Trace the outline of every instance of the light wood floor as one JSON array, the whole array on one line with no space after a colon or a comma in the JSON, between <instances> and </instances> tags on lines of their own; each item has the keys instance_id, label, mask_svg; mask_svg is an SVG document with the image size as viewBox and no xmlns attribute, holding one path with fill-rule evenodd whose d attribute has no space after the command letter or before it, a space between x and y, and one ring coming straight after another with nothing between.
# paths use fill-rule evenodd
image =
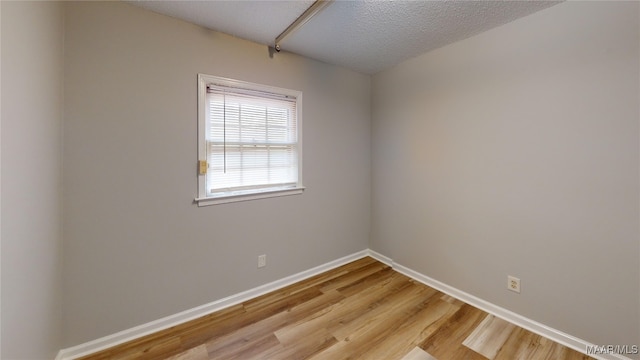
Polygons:
<instances>
[{"instance_id":1,"label":"light wood floor","mask_svg":"<svg viewBox=\"0 0 640 360\"><path fill-rule=\"evenodd\" d=\"M380 262L367 257L279 290L192 321L89 356L82 359L149 359L188 360L229 359L365 359L388 360L526 359L530 360L591 359L586 356L495 317L400 274Z\"/></svg>"}]
</instances>

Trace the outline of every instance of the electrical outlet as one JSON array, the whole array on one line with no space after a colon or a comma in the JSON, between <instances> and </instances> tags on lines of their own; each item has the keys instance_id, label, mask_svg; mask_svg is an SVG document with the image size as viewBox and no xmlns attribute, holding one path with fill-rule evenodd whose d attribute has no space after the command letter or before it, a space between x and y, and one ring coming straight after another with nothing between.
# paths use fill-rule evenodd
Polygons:
<instances>
[{"instance_id":1,"label":"electrical outlet","mask_svg":"<svg viewBox=\"0 0 640 360\"><path fill-rule=\"evenodd\" d=\"M263 254L258 256L258 268L261 268L266 266L266 254Z\"/></svg>"},{"instance_id":2,"label":"electrical outlet","mask_svg":"<svg viewBox=\"0 0 640 360\"><path fill-rule=\"evenodd\" d=\"M512 291L518 293L520 293L520 279L509 275L508 277L507 284L507 288Z\"/></svg>"}]
</instances>

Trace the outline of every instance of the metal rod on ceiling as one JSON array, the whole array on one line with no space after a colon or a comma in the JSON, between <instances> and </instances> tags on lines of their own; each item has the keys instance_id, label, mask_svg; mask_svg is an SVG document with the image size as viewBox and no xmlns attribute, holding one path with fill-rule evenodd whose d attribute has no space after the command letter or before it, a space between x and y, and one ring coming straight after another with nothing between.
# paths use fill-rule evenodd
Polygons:
<instances>
[{"instance_id":1,"label":"metal rod on ceiling","mask_svg":"<svg viewBox=\"0 0 640 360\"><path fill-rule=\"evenodd\" d=\"M317 0L291 24L279 35L275 38L275 51L280 52L281 48L280 44L283 39L291 33L295 31L302 26L307 22L315 15L323 9L334 0Z\"/></svg>"}]
</instances>

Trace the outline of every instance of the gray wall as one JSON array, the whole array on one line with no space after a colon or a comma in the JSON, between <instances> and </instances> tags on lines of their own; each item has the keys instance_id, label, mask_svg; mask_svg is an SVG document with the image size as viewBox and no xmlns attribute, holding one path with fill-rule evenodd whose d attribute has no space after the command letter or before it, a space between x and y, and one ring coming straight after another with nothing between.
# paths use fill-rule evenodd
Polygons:
<instances>
[{"instance_id":1,"label":"gray wall","mask_svg":"<svg viewBox=\"0 0 640 360\"><path fill-rule=\"evenodd\" d=\"M373 197L371 248L419 272L522 315L597 344L636 344L640 338L639 209L639 4L635 2L567 2L471 38L409 60L372 78L373 123L372 128ZM520 296L505 289L508 273L522 279Z\"/></svg>"},{"instance_id":2,"label":"gray wall","mask_svg":"<svg viewBox=\"0 0 640 360\"><path fill-rule=\"evenodd\" d=\"M1 1L1 20L2 124L1 152L2 172L2 196L1 200L2 228L1 281L2 287L1 314L2 359L52 359L61 346L61 238L62 117L63 113L62 85L63 81L63 9L59 3L15 2Z\"/></svg>"},{"instance_id":3,"label":"gray wall","mask_svg":"<svg viewBox=\"0 0 640 360\"><path fill-rule=\"evenodd\" d=\"M122 3L106 2L75 2L66 4L65 72L64 181L65 200L64 207L64 346L71 346L207 303L310 268L367 248L370 225L370 77L287 53L269 56L268 48ZM199 208L192 202L197 193L196 165L197 157L197 77L198 72L303 91L304 194L284 197ZM257 255L267 254L267 268L257 269Z\"/></svg>"}]
</instances>

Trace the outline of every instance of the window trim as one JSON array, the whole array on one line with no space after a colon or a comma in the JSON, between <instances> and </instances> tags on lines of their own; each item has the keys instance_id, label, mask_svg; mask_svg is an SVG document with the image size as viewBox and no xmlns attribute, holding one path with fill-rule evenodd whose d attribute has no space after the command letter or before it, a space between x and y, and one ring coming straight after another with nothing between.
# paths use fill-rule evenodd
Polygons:
<instances>
[{"instance_id":1,"label":"window trim","mask_svg":"<svg viewBox=\"0 0 640 360\"><path fill-rule=\"evenodd\" d=\"M198 174L198 196L193 200L200 206L205 206L252 200L284 196L300 194L305 190L302 180L302 162L303 158L302 153L302 92L299 91L264 85L199 73L198 76L198 161L207 160L206 141L206 93L208 84L212 84L245 90L266 92L295 97L296 101L298 150L298 180L295 187L281 188L276 187L254 191L237 192L218 196L207 196L206 185L206 174Z\"/></svg>"}]
</instances>

